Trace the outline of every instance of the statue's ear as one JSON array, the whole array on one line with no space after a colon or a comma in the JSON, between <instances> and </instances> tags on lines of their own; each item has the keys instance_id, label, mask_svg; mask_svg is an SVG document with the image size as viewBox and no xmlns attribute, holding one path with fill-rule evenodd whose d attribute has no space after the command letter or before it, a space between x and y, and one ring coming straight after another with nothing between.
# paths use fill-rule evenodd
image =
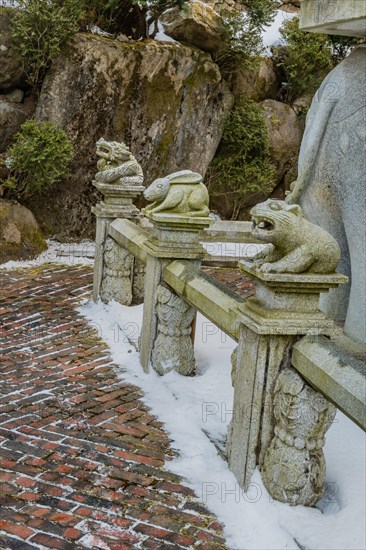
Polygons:
<instances>
[{"instance_id":1,"label":"statue's ear","mask_svg":"<svg viewBox=\"0 0 366 550\"><path fill-rule=\"evenodd\" d=\"M289 204L286 209L287 212L290 212L299 217L302 217L303 215L302 208L297 204Z\"/></svg>"}]
</instances>

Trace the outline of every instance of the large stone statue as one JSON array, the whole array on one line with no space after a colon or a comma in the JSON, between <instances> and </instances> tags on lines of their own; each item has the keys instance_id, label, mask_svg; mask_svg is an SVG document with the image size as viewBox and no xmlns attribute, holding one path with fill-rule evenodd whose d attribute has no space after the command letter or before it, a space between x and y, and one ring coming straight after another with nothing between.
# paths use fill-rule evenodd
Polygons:
<instances>
[{"instance_id":1,"label":"large stone statue","mask_svg":"<svg viewBox=\"0 0 366 550\"><path fill-rule=\"evenodd\" d=\"M143 170L127 147L123 142L107 141L102 137L96 144L96 153L99 158L97 165L98 171L95 177L95 182L100 183L129 186L134 185L139 186L143 184Z\"/></svg>"},{"instance_id":2,"label":"large stone statue","mask_svg":"<svg viewBox=\"0 0 366 550\"><path fill-rule=\"evenodd\" d=\"M340 245L341 251L340 272L349 276L351 281L350 288L343 285L338 289L332 290L321 298L321 309L331 317L340 320L345 319L345 333L355 340L366 342L366 286L365 282L366 264L366 236L365 232L366 204L365 184L366 180L366 151L365 147L366 127L366 43L359 46L327 76L314 98L307 117L305 134L302 142L299 161L299 176L286 200L289 203L298 203L302 206L305 217L330 232Z\"/></svg>"},{"instance_id":3,"label":"large stone statue","mask_svg":"<svg viewBox=\"0 0 366 550\"><path fill-rule=\"evenodd\" d=\"M332 273L336 270L340 257L340 249L334 238L326 231L320 227L311 223L304 218L301 207L295 204L290 205L283 201L270 199L257 205L250 211L253 222L252 235L262 241L269 243L254 259L254 263L263 273L302 273L306 272L317 273Z\"/></svg>"}]
</instances>

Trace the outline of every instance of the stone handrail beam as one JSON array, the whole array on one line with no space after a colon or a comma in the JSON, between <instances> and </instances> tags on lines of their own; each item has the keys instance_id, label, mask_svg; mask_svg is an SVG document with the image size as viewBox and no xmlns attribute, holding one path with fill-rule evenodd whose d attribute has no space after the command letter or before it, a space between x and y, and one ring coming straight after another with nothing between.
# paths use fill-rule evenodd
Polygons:
<instances>
[{"instance_id":1,"label":"stone handrail beam","mask_svg":"<svg viewBox=\"0 0 366 550\"><path fill-rule=\"evenodd\" d=\"M109 227L108 234L121 246L127 249L136 257L143 262L146 263L148 254L142 245L150 239L150 235L146 230L127 219L120 219L113 220Z\"/></svg>"},{"instance_id":2,"label":"stone handrail beam","mask_svg":"<svg viewBox=\"0 0 366 550\"><path fill-rule=\"evenodd\" d=\"M353 421L366 432L366 367L364 363L340 348L333 342L323 336L315 337L306 337L295 344L292 355L292 365L310 385L323 395L347 415Z\"/></svg>"},{"instance_id":3,"label":"stone handrail beam","mask_svg":"<svg viewBox=\"0 0 366 550\"><path fill-rule=\"evenodd\" d=\"M180 296L191 305L193 306L227 334L237 341L239 336L239 308L245 301L225 286L203 272L191 262L183 260L176 260L167 265L163 272L163 280Z\"/></svg>"},{"instance_id":4,"label":"stone handrail beam","mask_svg":"<svg viewBox=\"0 0 366 550\"><path fill-rule=\"evenodd\" d=\"M218 242L247 243L261 243L261 241L252 236L251 231L252 224L248 221L228 221L218 220L208 228L204 230L202 240L209 242L215 241Z\"/></svg>"}]
</instances>

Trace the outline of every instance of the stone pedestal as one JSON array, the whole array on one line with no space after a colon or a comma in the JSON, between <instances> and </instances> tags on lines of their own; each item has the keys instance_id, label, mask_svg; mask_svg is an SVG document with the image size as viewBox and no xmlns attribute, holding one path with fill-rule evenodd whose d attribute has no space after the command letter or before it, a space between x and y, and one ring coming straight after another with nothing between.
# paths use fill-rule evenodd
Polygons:
<instances>
[{"instance_id":1,"label":"stone pedestal","mask_svg":"<svg viewBox=\"0 0 366 550\"><path fill-rule=\"evenodd\" d=\"M106 266L104 260L105 248L108 235L108 229L111 222L117 218L125 218L135 220L139 218L140 214L139 210L133 205L133 200L143 192L145 188L142 186L126 186L100 183L94 181L93 185L104 194L104 200L97 204L92 210L96 217L95 261L94 266L93 293L93 300L96 302L100 296L102 286L109 289L113 289L116 285L113 281L108 279L113 277L113 272L119 272L123 271L125 280L125 271L131 271L131 259L127 251L125 255L118 252L116 248L114 253L112 244L108 247L111 249L109 253L111 265ZM133 287L132 276L129 276L130 282L129 286L124 280L124 286L126 291L123 297L119 291L120 294L114 298L126 305L130 305L133 293L132 288ZM111 298L110 291L103 290L104 297ZM124 255L126 260L126 267L123 266L123 259ZM113 255L115 255L116 262L114 262ZM102 284L103 279L107 280ZM116 263L115 270L113 264Z\"/></svg>"},{"instance_id":2,"label":"stone pedestal","mask_svg":"<svg viewBox=\"0 0 366 550\"><path fill-rule=\"evenodd\" d=\"M190 337L192 323L195 316L195 310L177 295L162 282L162 273L165 266L173 259L189 259L199 264L201 258L205 256L205 250L199 241L201 231L209 226L212 221L209 217L192 217L171 213L156 213L147 211L144 215L152 221L151 238L142 245L148 255L146 270L145 295L143 319L140 343L140 359L143 369L147 372L151 361L152 366L159 374L163 374L173 369L184 375L193 375L195 367L192 341Z\"/></svg>"},{"instance_id":3,"label":"stone pedestal","mask_svg":"<svg viewBox=\"0 0 366 550\"><path fill-rule=\"evenodd\" d=\"M309 334L331 334L337 329L332 321L319 311L318 306L320 293L347 281L347 277L337 273L326 275L308 273L300 274L279 274L263 273L250 262L244 261L239 263L242 271L253 278L256 288L256 295L246 300L241 309L241 325L238 349L234 367L235 375L233 416L228 439L229 466L242 486L246 487L257 464L262 468L266 454L274 435L273 414L273 397L279 373L290 368L292 346L301 336ZM268 480L275 477L273 470L274 464L267 461L265 484L272 495L273 487ZM297 497L297 487L289 500L293 503L305 503L301 496ZM314 432L325 432L325 425L315 427ZM306 419L298 418L300 432L302 424ZM316 496L312 495L310 501L320 497L319 490ZM281 491L281 486L275 493L276 500ZM286 469L282 469L281 475L286 476ZM283 476L280 483L285 483ZM290 476L290 467L288 463L288 471Z\"/></svg>"}]
</instances>

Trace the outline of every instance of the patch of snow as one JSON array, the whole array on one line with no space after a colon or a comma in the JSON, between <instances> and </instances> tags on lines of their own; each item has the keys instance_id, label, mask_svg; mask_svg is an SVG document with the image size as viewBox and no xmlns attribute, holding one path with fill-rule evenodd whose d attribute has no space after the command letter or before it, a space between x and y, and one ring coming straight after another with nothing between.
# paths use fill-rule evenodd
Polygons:
<instances>
[{"instance_id":1,"label":"patch of snow","mask_svg":"<svg viewBox=\"0 0 366 550\"><path fill-rule=\"evenodd\" d=\"M110 550L110 547L99 537L95 535L90 534L86 534L78 541L83 547L88 548L97 548L103 550Z\"/></svg>"},{"instance_id":2,"label":"patch of snow","mask_svg":"<svg viewBox=\"0 0 366 550\"><path fill-rule=\"evenodd\" d=\"M94 254L95 246L94 242L86 240L76 243L63 243L50 239L47 243L48 248L33 260L21 261L9 261L0 265L0 269L5 269L9 270L13 269L29 267L36 267L42 264L48 263L52 263L75 266L76 265L94 265Z\"/></svg>"},{"instance_id":3,"label":"patch of snow","mask_svg":"<svg viewBox=\"0 0 366 550\"><path fill-rule=\"evenodd\" d=\"M230 356L236 344L204 317L198 314L195 350L197 362L197 377L183 377L172 371L162 378L152 371L145 375L140 365L138 354L128 339L137 340L142 320L142 306L125 307L113 302L107 305L88 302L79 309L111 349L113 360L121 366L120 378L138 386L144 391L144 401L164 424L180 456L165 465L168 469L186 478L188 484L225 526L225 535L230 548L244 550L291 550L301 547L319 550L337 550L341 548L357 550L365 549L365 437L362 431L343 415L338 413L336 421L328 433L325 451L327 462L327 484L328 500L321 504L324 514L317 508L293 507L273 501L264 487L258 469L254 473L247 494L242 491L212 442L223 445L231 415L233 397Z\"/></svg>"},{"instance_id":4,"label":"patch of snow","mask_svg":"<svg viewBox=\"0 0 366 550\"><path fill-rule=\"evenodd\" d=\"M114 38L114 35L105 31L98 26L97 25L93 25L88 28L88 29L92 34L96 34L102 36L110 38Z\"/></svg>"},{"instance_id":5,"label":"patch of snow","mask_svg":"<svg viewBox=\"0 0 366 550\"><path fill-rule=\"evenodd\" d=\"M176 40L166 34L165 35L165 30L163 25L159 20L158 22L158 31L156 35L155 36L155 40L159 41L175 43L179 43ZM149 32L152 32L153 30L154 25L152 23L149 28Z\"/></svg>"}]
</instances>

